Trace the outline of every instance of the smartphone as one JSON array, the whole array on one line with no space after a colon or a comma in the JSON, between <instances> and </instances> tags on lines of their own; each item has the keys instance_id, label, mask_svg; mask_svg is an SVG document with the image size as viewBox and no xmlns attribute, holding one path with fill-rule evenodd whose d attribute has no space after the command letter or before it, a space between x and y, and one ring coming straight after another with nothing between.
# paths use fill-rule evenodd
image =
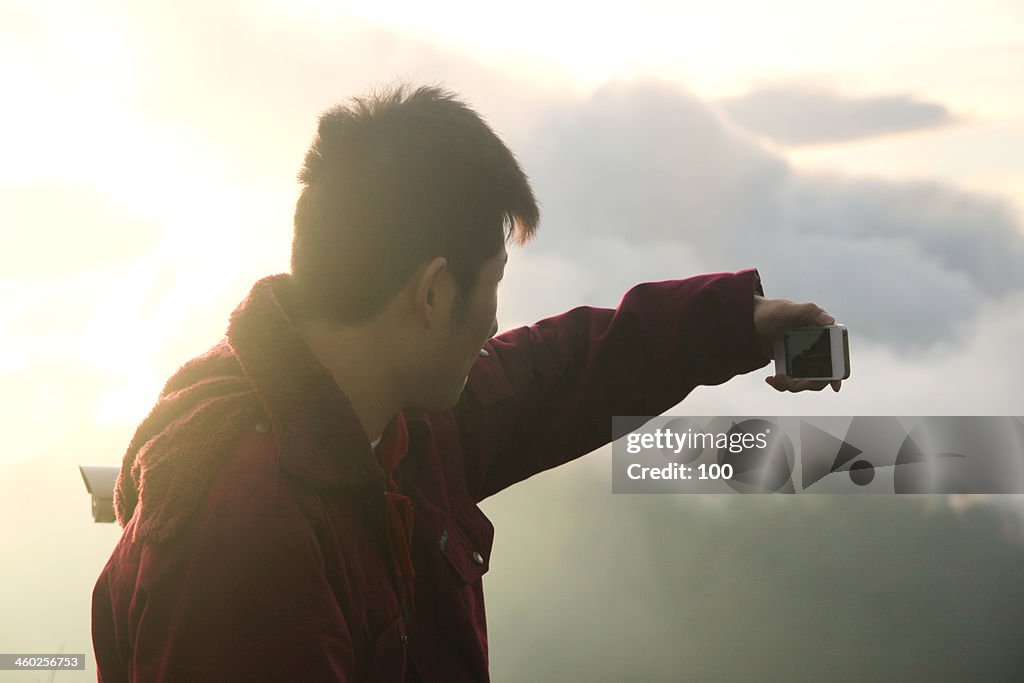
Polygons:
<instances>
[{"instance_id":1,"label":"smartphone","mask_svg":"<svg viewBox=\"0 0 1024 683\"><path fill-rule=\"evenodd\" d=\"M838 380L847 379L850 375L848 330L844 325L836 324L820 327L801 327L790 330L775 342L775 364L776 374L783 374L795 378L817 380Z\"/></svg>"}]
</instances>

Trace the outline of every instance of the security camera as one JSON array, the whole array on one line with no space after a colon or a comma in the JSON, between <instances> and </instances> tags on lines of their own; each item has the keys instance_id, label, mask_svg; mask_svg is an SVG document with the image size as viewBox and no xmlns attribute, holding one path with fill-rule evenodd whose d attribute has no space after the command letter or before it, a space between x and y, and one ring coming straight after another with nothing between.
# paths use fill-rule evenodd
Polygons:
<instances>
[{"instance_id":1,"label":"security camera","mask_svg":"<svg viewBox=\"0 0 1024 683\"><path fill-rule=\"evenodd\" d=\"M91 466L81 465L79 468L88 492L92 495L92 514L95 523L111 523L115 521L115 516L113 506L113 495L120 468L112 466Z\"/></svg>"}]
</instances>

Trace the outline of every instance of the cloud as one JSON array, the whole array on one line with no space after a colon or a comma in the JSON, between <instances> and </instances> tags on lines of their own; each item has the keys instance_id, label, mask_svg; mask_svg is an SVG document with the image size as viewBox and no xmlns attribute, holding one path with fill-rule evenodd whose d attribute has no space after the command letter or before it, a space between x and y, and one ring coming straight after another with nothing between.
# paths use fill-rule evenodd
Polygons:
<instances>
[{"instance_id":1,"label":"cloud","mask_svg":"<svg viewBox=\"0 0 1024 683\"><path fill-rule=\"evenodd\" d=\"M1004 509L976 509L959 515L933 496L610 495L610 461L595 453L484 501L483 507L498 529L490 572L486 575L493 677L497 680L560 680L568 670L576 680L844 680L963 680L1020 678L1015 648L1024 630L1017 613L1024 607L1024 592L1016 579L1024 552L1018 540L1023 525ZM934 643L952 641L963 646L950 654ZM851 657L850 643L871 643Z\"/></svg>"},{"instance_id":2,"label":"cloud","mask_svg":"<svg viewBox=\"0 0 1024 683\"><path fill-rule=\"evenodd\" d=\"M144 6L129 4L119 9L118 21L130 20L140 34L151 38L136 45L138 68L147 75L136 83L129 102L149 119L171 129L187 129L199 142L232 158L237 167L280 183L280 177L294 178L315 131L317 116L330 106L394 82L441 83L457 91L504 130L517 130L527 113L538 106L543 93L502 70L426 40L335 11L326 6L305 9L285 2L283 12L237 0L210 4L197 0L165 1Z\"/></svg>"},{"instance_id":3,"label":"cloud","mask_svg":"<svg viewBox=\"0 0 1024 683\"><path fill-rule=\"evenodd\" d=\"M200 7L187 3L126 15L135 35L153 38L134 41L141 78L125 99L153 124L152 134L189 129L188 141L206 144L211 159L227 159L219 172L237 171L238 194L215 221L198 216L189 224L160 225L180 245L163 255L165 270L195 281L225 267L217 249L187 250L196 225L203 225L203 240L224 234L225 250L244 238L251 254L269 251L272 231L275 249L285 250L290 226L285 208L270 210L263 188L289 185L323 107L395 77L444 83L461 93L501 130L530 173L542 203L543 223L536 243L515 254L503 295L502 323L525 322L583 303L614 305L633 282L757 266L770 296L817 301L850 326L855 338L903 352L964 342L982 307L1024 288L1024 238L1008 204L938 183L889 181L802 173L737 125L720 108L671 83L621 82L584 97L549 93L463 55L390 30L336 16L314 28L293 20L273 24L232 2L203 10L205 21L194 21ZM198 287L151 304L178 306L209 319L231 307L220 300L214 310ZM123 247L138 237L129 219L105 221L126 234L105 241ZM232 216L233 206L245 202L252 217ZM48 219L47 227L74 225L74 221ZM80 258L81 249L68 249L65 258ZM516 284L517 260L524 274ZM230 285L241 291L239 274Z\"/></svg>"},{"instance_id":4,"label":"cloud","mask_svg":"<svg viewBox=\"0 0 1024 683\"><path fill-rule=\"evenodd\" d=\"M132 259L146 252L155 245L157 238L156 229L151 221L106 196L96 188L79 183L56 180L0 183L0 230L4 240L4 248L0 253L0 281L40 280Z\"/></svg>"},{"instance_id":5,"label":"cloud","mask_svg":"<svg viewBox=\"0 0 1024 683\"><path fill-rule=\"evenodd\" d=\"M569 106L563 106L538 125L523 154L545 208L537 248L564 255L567 261L583 257L588 241L603 240L617 242L616 256L592 265L604 275L589 281L594 297L617 301L619 281L610 274L651 259L665 245L686 246L692 256L678 262L677 278L704 270L730 270L758 266L769 296L816 301L850 326L852 334L896 349L909 350L959 342L984 305L1024 289L1024 237L1009 203L937 182L880 180L800 172L718 114L712 106L672 84L635 82L612 84Z\"/></svg>"},{"instance_id":6,"label":"cloud","mask_svg":"<svg viewBox=\"0 0 1024 683\"><path fill-rule=\"evenodd\" d=\"M615 307L629 288L640 282L677 278L680 272L694 273L699 267L700 259L689 245L678 243L650 244L625 247L621 240L598 236L579 240L567 253L529 246L511 256L501 288L503 293L499 300L499 325L502 330L515 326L531 323L541 318L559 314L579 305Z\"/></svg>"},{"instance_id":7,"label":"cloud","mask_svg":"<svg viewBox=\"0 0 1024 683\"><path fill-rule=\"evenodd\" d=\"M796 146L846 141L947 125L957 120L944 105L920 100L908 95L893 95L866 97L848 97L821 86L791 84L765 87L738 97L720 99L716 103L739 125L784 145Z\"/></svg>"}]
</instances>

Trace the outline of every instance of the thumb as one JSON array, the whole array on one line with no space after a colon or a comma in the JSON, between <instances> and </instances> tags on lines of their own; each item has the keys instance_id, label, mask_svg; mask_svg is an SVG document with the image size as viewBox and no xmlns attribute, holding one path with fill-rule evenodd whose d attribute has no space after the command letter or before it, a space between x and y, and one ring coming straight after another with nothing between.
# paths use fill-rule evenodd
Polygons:
<instances>
[{"instance_id":1,"label":"thumb","mask_svg":"<svg viewBox=\"0 0 1024 683\"><path fill-rule=\"evenodd\" d=\"M792 311L791 324L794 326L806 325L811 326L820 326L835 324L835 318L830 314L819 306L813 303L804 303L795 305Z\"/></svg>"}]
</instances>

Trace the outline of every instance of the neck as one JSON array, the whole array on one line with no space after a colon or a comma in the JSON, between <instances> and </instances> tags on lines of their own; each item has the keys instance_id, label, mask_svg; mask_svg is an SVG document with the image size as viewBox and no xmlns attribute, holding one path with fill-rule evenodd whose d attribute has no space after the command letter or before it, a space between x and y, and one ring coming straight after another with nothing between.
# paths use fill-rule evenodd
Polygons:
<instances>
[{"instance_id":1,"label":"neck","mask_svg":"<svg viewBox=\"0 0 1024 683\"><path fill-rule=\"evenodd\" d=\"M398 389L393 361L394 339L373 323L350 327L333 326L319 321L298 323L299 331L316 358L329 372L342 392L346 395L370 442L379 438L387 425L403 407L404 400Z\"/></svg>"}]
</instances>

